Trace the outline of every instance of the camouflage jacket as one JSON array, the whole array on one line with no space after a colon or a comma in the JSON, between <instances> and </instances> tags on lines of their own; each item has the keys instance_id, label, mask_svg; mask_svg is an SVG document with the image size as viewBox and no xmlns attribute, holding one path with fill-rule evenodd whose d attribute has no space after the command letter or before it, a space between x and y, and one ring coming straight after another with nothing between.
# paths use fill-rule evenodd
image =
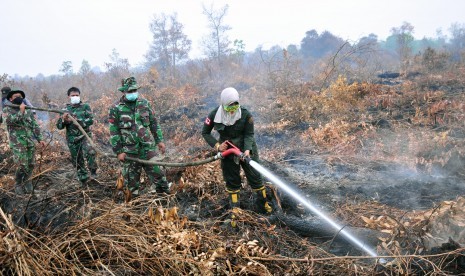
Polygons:
<instances>
[{"instance_id":1,"label":"camouflage jacket","mask_svg":"<svg viewBox=\"0 0 465 276\"><path fill-rule=\"evenodd\" d=\"M140 151L151 150L157 149L155 145L163 141L163 137L161 129L154 115L154 113L149 102L145 99L138 98L136 101L132 102L126 100L124 96L109 110L110 136L110 142L114 153L118 154L120 153L139 154Z\"/></svg>"},{"instance_id":2,"label":"camouflage jacket","mask_svg":"<svg viewBox=\"0 0 465 276\"><path fill-rule=\"evenodd\" d=\"M3 97L2 99L1 108L2 106L2 111L0 111L0 124L4 123L3 122L3 118L2 113L3 113L7 103L10 104L12 103L5 98L7 97ZM23 99L24 104L30 107L34 107L33 106L30 101L26 98ZM31 110L32 113L35 114L36 114L36 112L35 110Z\"/></svg>"},{"instance_id":3,"label":"camouflage jacket","mask_svg":"<svg viewBox=\"0 0 465 276\"><path fill-rule=\"evenodd\" d=\"M257 147L256 142L254 136L254 127L253 118L247 109L241 106L241 118L232 125L228 126L220 123L215 123L214 120L216 114L219 107L215 108L208 116L205 120L202 131L202 135L207 142L210 146L214 147L217 142L221 143L227 140L231 142L236 146L242 151L249 150L256 153L257 151ZM216 140L211 133L214 128L220 134L219 141Z\"/></svg>"},{"instance_id":4,"label":"camouflage jacket","mask_svg":"<svg viewBox=\"0 0 465 276\"><path fill-rule=\"evenodd\" d=\"M80 102L82 103L76 104L78 105L67 104L63 110L73 116L76 120L89 135L90 133L90 127L93 123L93 115L89 104ZM56 125L58 129L62 129L66 128L66 137L68 142L73 143L81 141L84 137L80 130L71 122L64 122L62 118L60 117L57 122Z\"/></svg>"},{"instance_id":5,"label":"camouflage jacket","mask_svg":"<svg viewBox=\"0 0 465 276\"><path fill-rule=\"evenodd\" d=\"M34 138L38 141L42 141L43 137L41 133L40 128L30 109L26 109L24 113L20 112L20 108L9 107L5 107L4 112L5 120L9 134L10 148L27 147L34 147L34 143L33 138Z\"/></svg>"}]
</instances>

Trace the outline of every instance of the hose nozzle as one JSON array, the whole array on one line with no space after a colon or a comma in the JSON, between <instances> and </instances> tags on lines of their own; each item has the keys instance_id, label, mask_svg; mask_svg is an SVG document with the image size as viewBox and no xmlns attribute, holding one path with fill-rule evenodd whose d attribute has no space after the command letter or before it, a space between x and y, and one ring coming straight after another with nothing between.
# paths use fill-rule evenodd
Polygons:
<instances>
[{"instance_id":1,"label":"hose nozzle","mask_svg":"<svg viewBox=\"0 0 465 276\"><path fill-rule=\"evenodd\" d=\"M220 153L222 157L223 158L231 154L232 154L236 155L240 157L240 156L244 154L237 148L230 148Z\"/></svg>"}]
</instances>

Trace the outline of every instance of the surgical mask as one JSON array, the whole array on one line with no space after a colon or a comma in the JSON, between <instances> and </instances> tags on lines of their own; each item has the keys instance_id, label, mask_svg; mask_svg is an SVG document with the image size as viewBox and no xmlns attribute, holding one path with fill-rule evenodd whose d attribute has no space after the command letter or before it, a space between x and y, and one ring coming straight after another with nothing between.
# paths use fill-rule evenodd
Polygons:
<instances>
[{"instance_id":1,"label":"surgical mask","mask_svg":"<svg viewBox=\"0 0 465 276\"><path fill-rule=\"evenodd\" d=\"M132 93L127 93L125 96L128 101L135 101L138 97L138 92L134 92Z\"/></svg>"},{"instance_id":2,"label":"surgical mask","mask_svg":"<svg viewBox=\"0 0 465 276\"><path fill-rule=\"evenodd\" d=\"M18 97L14 99L13 99L12 103L17 105L21 105L19 104L23 103L23 99L22 97Z\"/></svg>"},{"instance_id":3,"label":"surgical mask","mask_svg":"<svg viewBox=\"0 0 465 276\"><path fill-rule=\"evenodd\" d=\"M80 96L71 96L70 99L71 104L79 104L81 100L80 101Z\"/></svg>"}]
</instances>

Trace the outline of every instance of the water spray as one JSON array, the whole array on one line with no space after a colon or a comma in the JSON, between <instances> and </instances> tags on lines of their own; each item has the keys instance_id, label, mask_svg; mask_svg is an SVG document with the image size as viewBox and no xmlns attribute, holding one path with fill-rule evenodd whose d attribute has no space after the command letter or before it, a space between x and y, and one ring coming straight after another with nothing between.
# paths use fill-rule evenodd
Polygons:
<instances>
[{"instance_id":1,"label":"water spray","mask_svg":"<svg viewBox=\"0 0 465 276\"><path fill-rule=\"evenodd\" d=\"M358 239L312 204L306 199L301 196L271 172L256 162L245 156L238 148L228 141L226 141L230 147L230 148L211 157L205 160L185 163L168 163L149 160L142 160L128 157L126 159L146 164L177 167L194 166L211 162L225 157L231 154L238 156L243 160L254 168L274 184L280 187L281 189L301 203L332 226L337 232L342 234L347 240L361 249L373 257L377 257L377 254ZM99 150L95 145L92 140L73 117L70 117L73 123L83 134L89 142L92 147L105 156L116 157L116 156L105 153ZM57 110L27 106L26 108L31 109L56 113L63 114L64 110ZM18 105L8 104L6 105L9 106L18 108ZM382 258L380 261L385 262Z\"/></svg>"},{"instance_id":2,"label":"water spray","mask_svg":"<svg viewBox=\"0 0 465 276\"><path fill-rule=\"evenodd\" d=\"M271 182L276 185L280 187L282 190L305 206L315 214L326 221L330 225L339 233L341 234L351 243L367 253L369 255L373 257L379 256L374 251L361 241L350 233L331 218L325 214L315 206L290 187L271 172L264 167L258 163L250 159L250 157L245 157L243 153L235 146L228 141L230 148L218 154L219 158L223 158L231 154L237 155L243 160L250 165L259 172Z\"/></svg>"}]
</instances>

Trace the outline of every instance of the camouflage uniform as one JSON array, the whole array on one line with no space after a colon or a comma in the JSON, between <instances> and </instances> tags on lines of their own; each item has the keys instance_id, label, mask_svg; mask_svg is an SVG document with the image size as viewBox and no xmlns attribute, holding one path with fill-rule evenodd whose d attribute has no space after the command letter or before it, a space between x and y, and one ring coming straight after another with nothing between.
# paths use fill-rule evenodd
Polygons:
<instances>
[{"instance_id":1,"label":"camouflage uniform","mask_svg":"<svg viewBox=\"0 0 465 276\"><path fill-rule=\"evenodd\" d=\"M85 162L87 159L87 166L94 176L97 170L96 153L80 130L71 122L66 122L60 117L56 124L56 125L59 130L66 128L66 137L71 156L73 166L77 168L77 177L83 184L87 181L89 177ZM73 116L91 138L92 136L90 127L93 123L93 115L89 104L80 102L78 105L68 104L63 110Z\"/></svg>"},{"instance_id":2,"label":"camouflage uniform","mask_svg":"<svg viewBox=\"0 0 465 276\"><path fill-rule=\"evenodd\" d=\"M157 144L163 142L163 137L161 129L147 100L139 98L134 101L128 101L124 96L109 110L110 136L110 142L112 146L113 152L117 154L124 153L129 157L137 158L145 160L149 160L157 155ZM169 192L169 186L163 174L158 166L154 165L147 165L136 162L124 160L122 167L122 171L124 179L124 184L134 195L139 192L141 169L144 169L151 183L156 185L156 192Z\"/></svg>"},{"instance_id":3,"label":"camouflage uniform","mask_svg":"<svg viewBox=\"0 0 465 276\"><path fill-rule=\"evenodd\" d=\"M2 109L0 112L0 131L3 131L4 128L3 123L4 119L2 118L4 117L3 113L7 103L10 104L12 104L8 101L7 97L8 93L12 90L11 89L10 87L4 87L0 90L2 91L1 108ZM26 98L23 99L24 104L30 107L34 107L33 106L30 101ZM34 115L36 115L36 114L35 110L31 110ZM7 138L8 136L8 131L7 133Z\"/></svg>"},{"instance_id":4,"label":"camouflage uniform","mask_svg":"<svg viewBox=\"0 0 465 276\"><path fill-rule=\"evenodd\" d=\"M27 192L32 192L32 185L30 180L27 180L31 177L35 163L35 145L32 138L34 138L38 141L42 141L43 139L39 126L31 110L26 109L24 113L21 113L19 108L5 107L4 111L6 115L5 120L9 135L9 145L13 153L15 163L19 166L16 172L16 188L17 193L22 193L22 190L25 188Z\"/></svg>"}]
</instances>

